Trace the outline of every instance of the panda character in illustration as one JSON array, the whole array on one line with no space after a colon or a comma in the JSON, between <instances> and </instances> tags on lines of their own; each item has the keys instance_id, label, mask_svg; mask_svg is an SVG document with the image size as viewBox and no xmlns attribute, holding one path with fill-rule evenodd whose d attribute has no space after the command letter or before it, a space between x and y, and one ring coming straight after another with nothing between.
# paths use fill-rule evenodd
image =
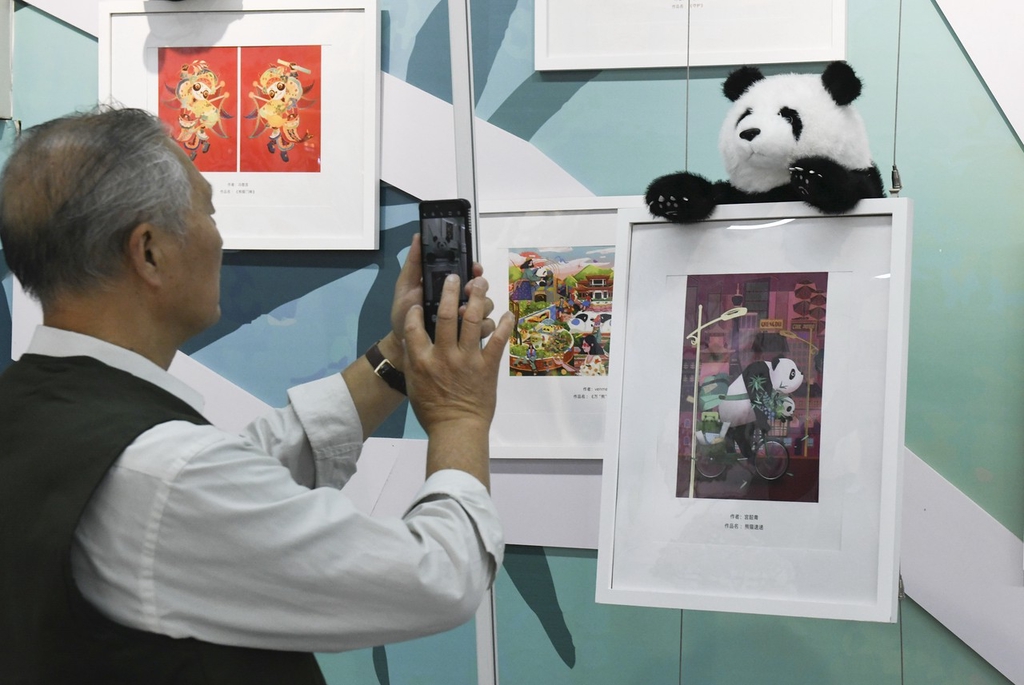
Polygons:
<instances>
[{"instance_id":1,"label":"panda character in illustration","mask_svg":"<svg viewBox=\"0 0 1024 685\"><path fill-rule=\"evenodd\" d=\"M743 456L753 459L753 429L759 429L764 435L769 432L774 421L791 419L795 409L795 404L789 395L802 385L804 377L793 360L781 356L769 361L759 361L749 364L735 380L729 385L725 395L721 396L717 407L721 424L720 437L732 437Z\"/></svg>"},{"instance_id":2,"label":"panda character in illustration","mask_svg":"<svg viewBox=\"0 0 1024 685\"><path fill-rule=\"evenodd\" d=\"M608 312L579 311L567 323L570 332L576 336L594 333L600 334L609 332L612 314Z\"/></svg>"},{"instance_id":3,"label":"panda character in illustration","mask_svg":"<svg viewBox=\"0 0 1024 685\"><path fill-rule=\"evenodd\" d=\"M683 224L706 220L719 204L802 201L828 215L849 212L861 199L885 197L881 174L872 160L864 121L851 104L861 93L862 83L848 63L837 61L830 63L820 76L809 74L782 74L765 77L757 67L745 66L730 73L723 86L724 95L733 103L720 130L719 149L730 180L713 182L700 175L685 171L658 177L649 186L644 197L651 215Z\"/></svg>"}]
</instances>

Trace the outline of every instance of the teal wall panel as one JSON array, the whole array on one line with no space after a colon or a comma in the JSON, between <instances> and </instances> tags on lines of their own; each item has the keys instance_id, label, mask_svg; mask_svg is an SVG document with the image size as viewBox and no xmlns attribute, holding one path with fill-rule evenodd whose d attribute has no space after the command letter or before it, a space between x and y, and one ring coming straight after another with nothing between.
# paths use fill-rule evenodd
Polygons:
<instances>
[{"instance_id":1,"label":"teal wall panel","mask_svg":"<svg viewBox=\"0 0 1024 685\"><path fill-rule=\"evenodd\" d=\"M405 643L387 646L390 685L440 685L460 683L476 684L477 678L475 622L471 621L461 627L445 633Z\"/></svg>"},{"instance_id":2,"label":"teal wall panel","mask_svg":"<svg viewBox=\"0 0 1024 685\"><path fill-rule=\"evenodd\" d=\"M979 656L968 648L918 605L908 599L904 604L903 617L904 629L903 633L905 685L1009 685L1009 681Z\"/></svg>"},{"instance_id":3,"label":"teal wall panel","mask_svg":"<svg viewBox=\"0 0 1024 685\"><path fill-rule=\"evenodd\" d=\"M572 685L647 685L652 683L692 685L1007 685L1008 681L907 597L902 602L902 631L900 625L601 605L594 602L596 556L594 552L548 548L511 547L507 552L505 568L496 585L499 682L503 685Z\"/></svg>"},{"instance_id":4,"label":"teal wall panel","mask_svg":"<svg viewBox=\"0 0 1024 685\"><path fill-rule=\"evenodd\" d=\"M899 627L888 625L763 616L748 616L686 611L683 622L683 683L701 683L705 685L730 685L736 683L757 683L761 685L786 685L796 682L836 685L867 683L874 685L901 685Z\"/></svg>"},{"instance_id":5,"label":"teal wall panel","mask_svg":"<svg viewBox=\"0 0 1024 685\"><path fill-rule=\"evenodd\" d=\"M827 685L1006 685L1008 681L908 598L902 602L903 630L897 625L699 612L686 612L683 620L682 659L682 684L731 685L754 683L758 685L790 685L795 682Z\"/></svg>"},{"instance_id":6,"label":"teal wall panel","mask_svg":"<svg viewBox=\"0 0 1024 685\"><path fill-rule=\"evenodd\" d=\"M14 116L26 128L72 111L89 110L97 104L98 82L98 52L96 39L30 6L18 2L15 15L14 66Z\"/></svg>"},{"instance_id":7,"label":"teal wall panel","mask_svg":"<svg viewBox=\"0 0 1024 685\"><path fill-rule=\"evenodd\" d=\"M317 658L329 685L475 685L477 680L475 623L471 621L459 628L437 635L408 642L338 654L318 654Z\"/></svg>"},{"instance_id":8,"label":"teal wall panel","mask_svg":"<svg viewBox=\"0 0 1024 685\"><path fill-rule=\"evenodd\" d=\"M496 584L496 614L499 682L503 685L565 684L596 685L640 685L677 682L679 669L679 615L677 611L597 604L594 600L596 573L594 552L520 547L510 547L506 552L505 566Z\"/></svg>"},{"instance_id":9,"label":"teal wall panel","mask_svg":"<svg viewBox=\"0 0 1024 685\"><path fill-rule=\"evenodd\" d=\"M902 79L898 147L907 195L915 199L914 255L910 328L907 445L1020 538L1024 524L1024 472L1019 455L1024 439L1024 394L1021 343L1024 326L1024 232L1024 154L1019 143L940 15L928 0L906 0L904 72L913 76Z\"/></svg>"},{"instance_id":10,"label":"teal wall panel","mask_svg":"<svg viewBox=\"0 0 1024 685\"><path fill-rule=\"evenodd\" d=\"M387 668L379 666L380 660L374 658L374 649L365 649L335 654L318 654L317 659L328 685L388 685ZM378 675L379 669L382 675Z\"/></svg>"}]
</instances>

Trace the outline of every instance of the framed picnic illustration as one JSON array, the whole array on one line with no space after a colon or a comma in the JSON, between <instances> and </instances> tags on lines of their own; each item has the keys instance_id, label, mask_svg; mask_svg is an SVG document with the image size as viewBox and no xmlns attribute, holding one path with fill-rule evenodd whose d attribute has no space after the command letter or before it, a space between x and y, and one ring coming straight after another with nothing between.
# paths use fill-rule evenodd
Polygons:
<instances>
[{"instance_id":1,"label":"framed picnic illustration","mask_svg":"<svg viewBox=\"0 0 1024 685\"><path fill-rule=\"evenodd\" d=\"M290 3L265 0L195 0L185 3L157 0L105 0L100 3L99 49L99 100L150 110L166 123L174 139L213 186L218 225L227 249L374 249L378 246L380 20L376 0L302 0Z\"/></svg>"},{"instance_id":2,"label":"framed picnic illustration","mask_svg":"<svg viewBox=\"0 0 1024 685\"><path fill-rule=\"evenodd\" d=\"M517 322L508 346L507 365L499 372L498 405L491 431L491 454L493 458L530 459L602 459L609 372L619 361L615 344L614 297L618 259L614 248L618 208L640 205L640 198L593 197L516 203L481 208L478 233L479 258L491 287L496 312L513 311Z\"/></svg>"},{"instance_id":3,"label":"framed picnic illustration","mask_svg":"<svg viewBox=\"0 0 1024 685\"><path fill-rule=\"evenodd\" d=\"M864 200L846 216L824 216L799 202L722 206L705 222L685 227L651 219L643 210L620 211L617 241L616 344L620 364L611 367L606 458L603 471L597 598L610 603L855 620L894 621L898 582L899 512L904 425L911 217L911 205L907 199Z\"/></svg>"},{"instance_id":4,"label":"framed picnic illustration","mask_svg":"<svg viewBox=\"0 0 1024 685\"><path fill-rule=\"evenodd\" d=\"M846 0L789 0L784 3L762 0L645 0L637 3L621 0L535 0L535 67L538 71L551 70L702 66L845 60Z\"/></svg>"}]
</instances>

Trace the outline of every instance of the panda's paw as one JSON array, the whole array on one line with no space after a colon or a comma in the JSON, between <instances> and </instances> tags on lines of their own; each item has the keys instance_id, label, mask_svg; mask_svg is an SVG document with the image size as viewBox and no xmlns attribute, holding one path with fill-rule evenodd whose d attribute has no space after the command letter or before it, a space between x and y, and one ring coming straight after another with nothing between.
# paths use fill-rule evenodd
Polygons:
<instances>
[{"instance_id":1,"label":"panda's paw","mask_svg":"<svg viewBox=\"0 0 1024 685\"><path fill-rule=\"evenodd\" d=\"M791 185L801 198L808 200L818 196L827 191L827 179L818 158L803 158L795 161L789 169L790 173Z\"/></svg>"},{"instance_id":2,"label":"panda's paw","mask_svg":"<svg viewBox=\"0 0 1024 685\"><path fill-rule=\"evenodd\" d=\"M702 176L684 172L659 177L649 185L645 194L645 201L652 216L664 218L677 223L694 223L705 220L712 212L716 204L713 184Z\"/></svg>"},{"instance_id":3,"label":"panda's paw","mask_svg":"<svg viewBox=\"0 0 1024 685\"><path fill-rule=\"evenodd\" d=\"M678 198L671 194L667 195L659 194L656 196L652 195L645 198L647 204L650 212L655 217L671 219L675 219L679 212L680 204L687 201L686 197Z\"/></svg>"},{"instance_id":4,"label":"panda's paw","mask_svg":"<svg viewBox=\"0 0 1024 685\"><path fill-rule=\"evenodd\" d=\"M791 186L803 201L827 213L841 213L849 210L856 203L855 184L848 169L830 159L823 157L809 157L796 160L790 167Z\"/></svg>"}]
</instances>

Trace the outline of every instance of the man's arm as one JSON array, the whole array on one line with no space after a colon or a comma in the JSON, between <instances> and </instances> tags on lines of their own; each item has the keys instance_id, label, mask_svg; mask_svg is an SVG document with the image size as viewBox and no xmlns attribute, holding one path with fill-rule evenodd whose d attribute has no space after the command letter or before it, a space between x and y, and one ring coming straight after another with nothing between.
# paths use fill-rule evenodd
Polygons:
<instances>
[{"instance_id":1,"label":"man's arm","mask_svg":"<svg viewBox=\"0 0 1024 685\"><path fill-rule=\"evenodd\" d=\"M345 388L337 388L331 379L323 379L289 390L290 406L258 420L246 431L247 436L288 467L296 481L307 486L326 485L341 487L354 472L361 445L406 398L375 374L373 365L362 355L340 373ZM381 353L398 371L405 368L404 338L407 315L414 306L419 308L422 296L419 234L413 239L406 261L397 280L391 313L392 331L377 343ZM464 449L459 443L460 430L452 431L454 445L443 446L449 441L444 428L437 432L431 452L440 449L450 455ZM483 317L475 329L481 339L494 333L496 323ZM482 317L490 316L494 306L490 299L482 297ZM483 273L480 264L474 264L473 271L477 278ZM477 424L467 430L486 435ZM486 293L486 282L480 281L480 294ZM468 296L474 286L472 281L465 288Z\"/></svg>"},{"instance_id":2,"label":"man's arm","mask_svg":"<svg viewBox=\"0 0 1024 685\"><path fill-rule=\"evenodd\" d=\"M481 348L480 341L485 321L487 282L482 278L476 278L469 284L469 301L462 314L460 330L458 299L458 276L449 276L443 287L434 344L424 329L422 306L413 306L407 313L405 327L407 380L413 408L420 423L428 434L427 476L444 469L455 469L468 472L489 488L489 468L488 435L496 404L497 374L513 324L511 312L505 312L488 342Z\"/></svg>"},{"instance_id":3,"label":"man's arm","mask_svg":"<svg viewBox=\"0 0 1024 685\"><path fill-rule=\"evenodd\" d=\"M513 323L507 312L483 349L479 342L488 325L485 280L473 280L459 336L457 283L447 283L443 292L436 346L426 334L420 305L405 310L407 352L403 358L412 405L429 436L427 482L404 520L380 520L360 513L344 495L330 488L306 489L252 442L205 426L171 422L152 428L130 446L99 488L81 522L73 559L75 577L87 598L116 621L151 632L272 649L333 651L413 638L448 628L469 619L494 576L503 546L500 522L485 488L488 482L488 429L495 407L497 373ZM340 446L333 441L318 451L319 439L309 432L337 404L332 395L312 404L310 395L327 391L319 383L306 385L296 403L319 468L355 445L358 429ZM360 360L346 382L359 396L351 405L374 412L401 399ZM351 460L344 455L337 468L346 468ZM365 422L378 414L361 414Z\"/></svg>"},{"instance_id":4,"label":"man's arm","mask_svg":"<svg viewBox=\"0 0 1024 685\"><path fill-rule=\"evenodd\" d=\"M392 388L375 373L373 364L363 355L341 372L348 388L357 411L362 428L364 440L371 436L376 429L401 403L406 398L403 394ZM378 342L378 347L385 358L398 370L402 371L404 351L401 341L391 332Z\"/></svg>"},{"instance_id":5,"label":"man's arm","mask_svg":"<svg viewBox=\"0 0 1024 685\"><path fill-rule=\"evenodd\" d=\"M130 446L96 492L81 521L72 556L73 573L85 597L117 622L149 632L259 648L310 651L341 651L418 637L454 627L472 616L501 561L502 533L492 501L477 479L459 471L444 471L427 480L404 519L371 517L358 511L344 493L331 488L308 489L296 483L277 461L243 439L208 427L170 421L151 429Z\"/></svg>"},{"instance_id":6,"label":"man's arm","mask_svg":"<svg viewBox=\"0 0 1024 685\"><path fill-rule=\"evenodd\" d=\"M406 334L407 316L412 309L421 307L423 294L422 287L421 246L419 234L415 234L405 262L396 283L391 313L392 330L378 344L381 353L398 370L404 372L405 363L403 338ZM341 372L350 392L362 425L364 439L368 438L405 398L374 373L374 366L363 355ZM477 336L476 341L468 341L479 347L479 341L493 332L495 328L494 322L487 319L493 309L493 302L486 298L486 282L483 282L482 299L479 304L479 323L474 329ZM483 271L479 264L473 264L474 277L480 277ZM471 294L472 282L465 284L466 292Z\"/></svg>"}]
</instances>

